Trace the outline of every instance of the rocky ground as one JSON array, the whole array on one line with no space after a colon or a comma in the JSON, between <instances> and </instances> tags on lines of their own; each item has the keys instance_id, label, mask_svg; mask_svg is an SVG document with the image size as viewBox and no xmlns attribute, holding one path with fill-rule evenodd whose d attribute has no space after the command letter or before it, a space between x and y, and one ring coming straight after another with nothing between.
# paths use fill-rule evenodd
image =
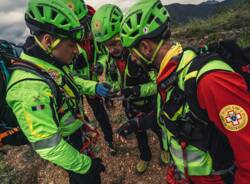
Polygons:
<instances>
[{"instance_id":1,"label":"rocky ground","mask_svg":"<svg viewBox=\"0 0 250 184\"><path fill-rule=\"evenodd\" d=\"M134 136L130 136L127 144L123 144L116 140L115 143L118 149L118 153L116 156L112 156L107 152L105 142L102 135L100 137L99 144L101 149L97 156L102 158L104 163L106 166L106 172L102 174L102 183L105 184L163 184L164 182L165 167L160 164L159 157L160 151L157 136L152 133L153 132L148 131L149 139L149 144L151 148L153 157L148 169L142 176L135 173L135 167L138 160L138 156L137 143ZM68 184L68 177L66 172L50 163L40 159L38 155L28 146L12 147L6 146L1 148L0 163L0 184ZM117 128L125 119L122 111L121 104L117 103L109 112L113 128ZM94 121L94 119L90 110L88 110L88 114L90 114L90 119Z\"/></svg>"}]
</instances>

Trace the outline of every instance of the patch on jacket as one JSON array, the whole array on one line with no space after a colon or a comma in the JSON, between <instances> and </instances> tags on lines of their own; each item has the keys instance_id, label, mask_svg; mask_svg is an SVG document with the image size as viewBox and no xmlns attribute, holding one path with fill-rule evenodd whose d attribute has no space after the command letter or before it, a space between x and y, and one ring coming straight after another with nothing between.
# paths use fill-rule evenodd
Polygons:
<instances>
[{"instance_id":1,"label":"patch on jacket","mask_svg":"<svg viewBox=\"0 0 250 184\"><path fill-rule=\"evenodd\" d=\"M237 105L228 105L224 107L223 107L220 112L219 115L224 127L228 130L231 131L238 131L244 128L248 123L248 115L245 110L241 107Z\"/></svg>"}]
</instances>

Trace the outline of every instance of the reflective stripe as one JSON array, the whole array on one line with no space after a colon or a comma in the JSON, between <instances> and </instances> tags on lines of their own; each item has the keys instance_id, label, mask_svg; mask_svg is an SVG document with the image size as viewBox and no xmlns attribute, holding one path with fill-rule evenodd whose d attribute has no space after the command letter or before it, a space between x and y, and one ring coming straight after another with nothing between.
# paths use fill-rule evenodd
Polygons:
<instances>
[{"instance_id":1,"label":"reflective stripe","mask_svg":"<svg viewBox=\"0 0 250 184\"><path fill-rule=\"evenodd\" d=\"M186 75L184 79L184 83L185 82L190 79L196 77L197 77L198 73L198 71L195 71L191 72L187 74Z\"/></svg>"},{"instance_id":2,"label":"reflective stripe","mask_svg":"<svg viewBox=\"0 0 250 184\"><path fill-rule=\"evenodd\" d=\"M229 173L234 174L235 165L233 165L228 168L223 170L215 171L211 174L213 175L224 175Z\"/></svg>"},{"instance_id":3,"label":"reflective stripe","mask_svg":"<svg viewBox=\"0 0 250 184\"><path fill-rule=\"evenodd\" d=\"M36 150L42 149L49 148L53 147L59 144L62 138L60 134L58 132L56 135L55 133L52 137L45 139L32 143L31 142L32 147Z\"/></svg>"},{"instance_id":4,"label":"reflective stripe","mask_svg":"<svg viewBox=\"0 0 250 184\"><path fill-rule=\"evenodd\" d=\"M66 125L70 124L76 121L75 115L74 117L73 115L69 117L64 121L65 126Z\"/></svg>"},{"instance_id":5,"label":"reflective stripe","mask_svg":"<svg viewBox=\"0 0 250 184\"><path fill-rule=\"evenodd\" d=\"M187 158L188 162L199 162L203 160L204 156L203 154L199 154L199 152L187 152ZM171 152L173 156L177 157L179 159L183 159L183 157L182 150L178 150L174 149L171 145L170 147L170 152Z\"/></svg>"}]
</instances>

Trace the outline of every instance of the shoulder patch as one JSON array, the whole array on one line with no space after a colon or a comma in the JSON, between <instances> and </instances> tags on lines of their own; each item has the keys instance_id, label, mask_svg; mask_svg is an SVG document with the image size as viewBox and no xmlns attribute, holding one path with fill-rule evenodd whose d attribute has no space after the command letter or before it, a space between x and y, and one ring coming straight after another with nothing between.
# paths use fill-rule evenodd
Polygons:
<instances>
[{"instance_id":1,"label":"shoulder patch","mask_svg":"<svg viewBox=\"0 0 250 184\"><path fill-rule=\"evenodd\" d=\"M220 111L219 115L224 127L228 130L233 132L238 131L244 128L248 123L248 115L245 110L241 107L237 105L228 105L224 107L220 110Z\"/></svg>"},{"instance_id":2,"label":"shoulder patch","mask_svg":"<svg viewBox=\"0 0 250 184\"><path fill-rule=\"evenodd\" d=\"M49 69L48 72L50 76L53 80L55 80L56 83L60 84L62 79L61 78L60 73L58 71L51 69Z\"/></svg>"}]
</instances>

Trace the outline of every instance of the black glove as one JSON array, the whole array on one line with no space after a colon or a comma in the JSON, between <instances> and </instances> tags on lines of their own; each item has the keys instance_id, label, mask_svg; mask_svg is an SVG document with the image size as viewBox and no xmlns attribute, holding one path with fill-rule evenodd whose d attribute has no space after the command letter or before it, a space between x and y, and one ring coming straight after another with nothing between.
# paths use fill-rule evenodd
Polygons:
<instances>
[{"instance_id":1,"label":"black glove","mask_svg":"<svg viewBox=\"0 0 250 184\"><path fill-rule=\"evenodd\" d=\"M92 165L89 172L99 173L104 172L105 172L106 168L105 167L102 163L102 160L99 158L96 158L92 159Z\"/></svg>"},{"instance_id":2,"label":"black glove","mask_svg":"<svg viewBox=\"0 0 250 184\"><path fill-rule=\"evenodd\" d=\"M74 183L79 184L83 183L96 184L100 184L101 182L100 173L105 171L105 167L102 163L102 160L99 158L94 158L93 160L92 158L92 163L91 167L87 173L85 174L81 174L75 173L71 171L67 171L69 172L70 179L70 183Z\"/></svg>"},{"instance_id":3,"label":"black glove","mask_svg":"<svg viewBox=\"0 0 250 184\"><path fill-rule=\"evenodd\" d=\"M113 106L114 108L114 104L113 100L112 100L109 98L104 98L104 102L105 106L107 109L108 110L112 108Z\"/></svg>"},{"instance_id":4,"label":"black glove","mask_svg":"<svg viewBox=\"0 0 250 184\"><path fill-rule=\"evenodd\" d=\"M118 135L123 137L124 138L125 138L133 132L137 130L139 128L138 125L138 118L134 118L129 120L116 130L116 132Z\"/></svg>"},{"instance_id":5,"label":"black glove","mask_svg":"<svg viewBox=\"0 0 250 184\"><path fill-rule=\"evenodd\" d=\"M103 66L99 63L97 63L94 67L94 72L98 75L102 75L102 74L104 70Z\"/></svg>"},{"instance_id":6,"label":"black glove","mask_svg":"<svg viewBox=\"0 0 250 184\"><path fill-rule=\"evenodd\" d=\"M128 98L132 96L135 97L139 97L140 95L140 86L133 86L135 87L130 87L124 88L121 90L122 96L123 94L125 98Z\"/></svg>"}]
</instances>

